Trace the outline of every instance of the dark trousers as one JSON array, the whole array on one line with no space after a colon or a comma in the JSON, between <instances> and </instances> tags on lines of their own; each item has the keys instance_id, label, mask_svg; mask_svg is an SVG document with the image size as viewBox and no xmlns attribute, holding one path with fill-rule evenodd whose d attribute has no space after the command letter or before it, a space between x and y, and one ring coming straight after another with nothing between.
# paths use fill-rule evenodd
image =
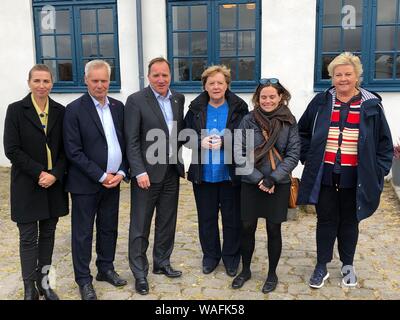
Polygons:
<instances>
[{"instance_id":1,"label":"dark trousers","mask_svg":"<svg viewBox=\"0 0 400 320\"><path fill-rule=\"evenodd\" d=\"M335 240L338 239L338 248L340 259L344 265L352 265L357 244L359 231L358 226L359 224L356 213L356 188L348 188L336 189L336 187L326 186L321 185L321 188L318 202L316 206L317 218L317 228L316 232L317 248L317 262L323 264L329 263L332 259Z\"/></svg>"},{"instance_id":2,"label":"dark trousers","mask_svg":"<svg viewBox=\"0 0 400 320\"><path fill-rule=\"evenodd\" d=\"M243 220L242 222L241 245L240 249L242 257L243 270L246 271L250 270L251 261L255 246L255 235L257 227L258 220L256 217L255 219ZM270 274L274 275L280 258L282 247L281 224L267 223L266 226L267 231L268 243L269 273Z\"/></svg>"},{"instance_id":3,"label":"dark trousers","mask_svg":"<svg viewBox=\"0 0 400 320\"><path fill-rule=\"evenodd\" d=\"M41 271L40 269L44 266L51 265L54 245L56 226L59 218L49 218L49 219L37 221L30 223L16 223L19 229L20 247L20 257L23 280L37 280L36 271Z\"/></svg>"},{"instance_id":4,"label":"dark trousers","mask_svg":"<svg viewBox=\"0 0 400 320\"><path fill-rule=\"evenodd\" d=\"M129 262L131 270L135 278L147 277L149 265L146 253L149 243L149 237L154 210L156 210L154 235L153 256L153 268L159 268L170 264L170 257L172 253L174 245L179 191L179 177L174 165L170 165L164 178L161 183L151 183L150 188L146 190L139 187L135 178L132 179L131 190L131 211L129 233Z\"/></svg>"},{"instance_id":5,"label":"dark trousers","mask_svg":"<svg viewBox=\"0 0 400 320\"><path fill-rule=\"evenodd\" d=\"M225 181L226 182L212 183L203 182L200 184L193 184L194 195L195 197L198 215L199 236L203 254L203 266L208 266L213 267L219 263L221 257L226 268L237 268L240 260L240 230L241 226L240 217L240 186L233 186L231 182ZM222 222L223 245L221 251L220 235L218 223L218 214L221 210Z\"/></svg>"},{"instance_id":6,"label":"dark trousers","mask_svg":"<svg viewBox=\"0 0 400 320\"><path fill-rule=\"evenodd\" d=\"M105 272L109 270L114 270L113 261L114 261L118 232L119 190L119 186L111 189L102 188L100 191L94 194L71 194L72 202L72 254L75 277L75 281L81 286L92 281L89 267L92 255L92 246L94 222L96 220L96 252L97 256L96 263L99 272Z\"/></svg>"}]
</instances>

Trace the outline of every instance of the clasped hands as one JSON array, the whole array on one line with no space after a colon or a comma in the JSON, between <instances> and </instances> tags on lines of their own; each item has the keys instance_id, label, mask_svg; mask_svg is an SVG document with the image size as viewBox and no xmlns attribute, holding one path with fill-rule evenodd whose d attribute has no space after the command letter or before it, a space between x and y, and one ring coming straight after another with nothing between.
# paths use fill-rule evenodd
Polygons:
<instances>
[{"instance_id":1,"label":"clasped hands","mask_svg":"<svg viewBox=\"0 0 400 320\"><path fill-rule=\"evenodd\" d=\"M106 179L103 181L102 185L106 188L110 189L115 187L119 185L119 184L123 179L124 178L123 175L119 174L115 174L107 173Z\"/></svg>"},{"instance_id":2,"label":"clasped hands","mask_svg":"<svg viewBox=\"0 0 400 320\"><path fill-rule=\"evenodd\" d=\"M269 188L264 185L263 182L263 178L258 184L259 189L270 194L273 194L274 193L274 189L275 187L273 184L273 186Z\"/></svg>"},{"instance_id":3,"label":"clasped hands","mask_svg":"<svg viewBox=\"0 0 400 320\"><path fill-rule=\"evenodd\" d=\"M201 147L204 149L208 149L217 150L221 148L222 146L222 140L220 136L214 134L206 137L202 139L201 143Z\"/></svg>"},{"instance_id":4,"label":"clasped hands","mask_svg":"<svg viewBox=\"0 0 400 320\"><path fill-rule=\"evenodd\" d=\"M39 176L39 179L38 184L40 187L47 188L54 184L56 180L56 178L55 176L44 171L42 171Z\"/></svg>"}]
</instances>

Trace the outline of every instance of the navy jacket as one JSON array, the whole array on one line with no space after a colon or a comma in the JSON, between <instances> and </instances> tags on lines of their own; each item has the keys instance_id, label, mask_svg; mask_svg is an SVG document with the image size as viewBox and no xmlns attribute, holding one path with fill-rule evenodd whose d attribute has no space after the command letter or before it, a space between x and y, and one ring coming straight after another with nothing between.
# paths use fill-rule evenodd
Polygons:
<instances>
[{"instance_id":1,"label":"navy jacket","mask_svg":"<svg viewBox=\"0 0 400 320\"><path fill-rule=\"evenodd\" d=\"M390 129L386 120L379 95L360 88L362 95L358 144L357 191L356 195L357 215L359 221L372 215L378 207L381 193L383 189L384 177L390 171L393 154L393 146ZM323 170L323 162L327 138L330 125L333 99L331 88L322 93L317 94L310 103L299 121L299 131L301 142L301 153L300 160L305 165L301 180L297 204L316 204L318 200Z\"/></svg>"},{"instance_id":2,"label":"navy jacket","mask_svg":"<svg viewBox=\"0 0 400 320\"><path fill-rule=\"evenodd\" d=\"M100 119L90 95L87 93L67 105L64 120L64 143L66 156L69 161L66 191L79 194L90 194L98 192L102 185L99 180L106 171L107 167L108 149L106 138ZM128 175L128 168L125 153L125 146L123 125L124 123L124 111L122 102L112 98L108 97L110 104L110 108L115 128L122 154L122 162L119 169L124 171Z\"/></svg>"}]
</instances>

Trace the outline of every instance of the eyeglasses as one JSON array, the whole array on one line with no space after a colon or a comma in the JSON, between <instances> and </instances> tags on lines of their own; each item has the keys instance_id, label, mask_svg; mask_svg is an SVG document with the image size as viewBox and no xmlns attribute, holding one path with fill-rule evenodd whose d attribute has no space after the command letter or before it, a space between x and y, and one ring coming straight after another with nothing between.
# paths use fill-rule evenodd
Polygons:
<instances>
[{"instance_id":1,"label":"eyeglasses","mask_svg":"<svg viewBox=\"0 0 400 320\"><path fill-rule=\"evenodd\" d=\"M275 84L279 83L279 79L275 78L263 78L259 80L259 83L260 85Z\"/></svg>"}]
</instances>

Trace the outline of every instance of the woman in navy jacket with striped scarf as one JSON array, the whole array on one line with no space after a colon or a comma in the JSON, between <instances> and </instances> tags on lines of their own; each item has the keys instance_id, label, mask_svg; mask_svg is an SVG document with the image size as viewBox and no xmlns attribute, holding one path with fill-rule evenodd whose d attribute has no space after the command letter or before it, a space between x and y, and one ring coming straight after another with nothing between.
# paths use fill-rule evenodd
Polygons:
<instances>
[{"instance_id":1,"label":"woman in navy jacket with striped scarf","mask_svg":"<svg viewBox=\"0 0 400 320\"><path fill-rule=\"evenodd\" d=\"M329 275L326 265L332 260L334 243L337 237L339 254L342 264L343 286L357 286L357 279L353 265L354 256L358 239L358 226L360 221L372 215L379 205L380 196L383 189L384 177L390 171L393 152L393 147L390 130L386 120L379 95L359 87L362 66L359 58L349 53L342 53L329 64L328 70L333 86L326 91L317 95L310 103L299 121L299 132L301 140L301 162L305 165L300 185L298 204L314 204L317 212L317 228L316 232L317 252L317 264L309 282L311 288L321 288Z\"/></svg>"}]
</instances>

